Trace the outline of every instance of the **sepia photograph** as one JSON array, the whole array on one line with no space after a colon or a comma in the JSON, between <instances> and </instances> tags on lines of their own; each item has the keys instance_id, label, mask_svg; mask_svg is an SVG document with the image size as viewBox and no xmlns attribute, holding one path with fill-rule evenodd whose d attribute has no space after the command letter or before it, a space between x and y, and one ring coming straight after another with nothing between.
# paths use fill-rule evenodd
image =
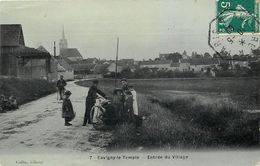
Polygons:
<instances>
[{"instance_id":1,"label":"sepia photograph","mask_svg":"<svg viewBox=\"0 0 260 166\"><path fill-rule=\"evenodd\" d=\"M260 166L260 25L259 0L0 0L0 166L113 166L130 165L157 166L161 165L192 166Z\"/></svg>"}]
</instances>

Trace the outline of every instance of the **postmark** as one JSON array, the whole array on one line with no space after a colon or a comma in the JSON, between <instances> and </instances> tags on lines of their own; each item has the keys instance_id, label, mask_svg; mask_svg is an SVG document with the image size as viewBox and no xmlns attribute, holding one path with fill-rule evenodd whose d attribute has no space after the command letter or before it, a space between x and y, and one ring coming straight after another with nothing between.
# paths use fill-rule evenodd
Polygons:
<instances>
[{"instance_id":1,"label":"postmark","mask_svg":"<svg viewBox=\"0 0 260 166\"><path fill-rule=\"evenodd\" d=\"M260 23L258 17L259 14L254 12L258 11L252 6L258 6L258 3L254 0L254 4L252 0L247 1L249 4L246 6L245 2L241 0L235 1L230 2L230 1L219 0L217 3L217 8L219 13L216 18L211 21L209 25L209 30L208 43L211 48L219 55L219 57L223 59L238 60L233 57L239 57L236 55L248 55L254 50L259 49L260 44L260 40L259 27ZM251 6L249 5L252 2ZM246 8L242 6L244 5ZM241 1L241 3L238 2Z\"/></svg>"}]
</instances>

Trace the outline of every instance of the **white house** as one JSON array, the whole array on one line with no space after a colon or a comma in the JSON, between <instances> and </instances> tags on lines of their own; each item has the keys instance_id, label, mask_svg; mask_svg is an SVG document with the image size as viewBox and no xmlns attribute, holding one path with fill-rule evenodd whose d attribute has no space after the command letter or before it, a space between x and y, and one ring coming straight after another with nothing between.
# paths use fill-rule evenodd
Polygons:
<instances>
[{"instance_id":1,"label":"white house","mask_svg":"<svg viewBox=\"0 0 260 166\"><path fill-rule=\"evenodd\" d=\"M180 59L179 62L173 63L172 64L170 70L175 71L180 71L184 72L185 71L189 71L190 69L190 64L188 60L189 59Z\"/></svg>"},{"instance_id":2,"label":"white house","mask_svg":"<svg viewBox=\"0 0 260 166\"><path fill-rule=\"evenodd\" d=\"M152 69L167 70L171 70L172 66L172 61L170 60L157 60L155 61L143 61L140 63L140 67L143 68L148 67L146 68Z\"/></svg>"},{"instance_id":3,"label":"white house","mask_svg":"<svg viewBox=\"0 0 260 166\"><path fill-rule=\"evenodd\" d=\"M116 65L113 61L107 68L109 73L115 72L116 66ZM117 72L119 73L123 70L123 66L118 65L117 68Z\"/></svg>"},{"instance_id":4,"label":"white house","mask_svg":"<svg viewBox=\"0 0 260 166\"><path fill-rule=\"evenodd\" d=\"M193 59L189 59L190 67L190 71L197 72L206 72L208 68L216 67L218 64L218 63L217 59L213 58L191 58Z\"/></svg>"},{"instance_id":5,"label":"white house","mask_svg":"<svg viewBox=\"0 0 260 166\"><path fill-rule=\"evenodd\" d=\"M57 68L58 76L63 75L65 80L74 80L74 71L72 67L62 58L60 57L56 57L56 58L58 61L59 62Z\"/></svg>"}]
</instances>

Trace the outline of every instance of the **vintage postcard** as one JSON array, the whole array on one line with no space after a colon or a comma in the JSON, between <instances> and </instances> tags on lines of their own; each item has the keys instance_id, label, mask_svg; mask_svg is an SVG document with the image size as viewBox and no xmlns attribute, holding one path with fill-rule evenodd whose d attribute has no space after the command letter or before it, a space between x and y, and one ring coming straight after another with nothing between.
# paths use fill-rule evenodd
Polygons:
<instances>
[{"instance_id":1,"label":"vintage postcard","mask_svg":"<svg viewBox=\"0 0 260 166\"><path fill-rule=\"evenodd\" d=\"M152 166L163 165L194 166L260 166L260 63L259 0L15 0L0 0L0 166L96 166L147 165Z\"/></svg>"}]
</instances>

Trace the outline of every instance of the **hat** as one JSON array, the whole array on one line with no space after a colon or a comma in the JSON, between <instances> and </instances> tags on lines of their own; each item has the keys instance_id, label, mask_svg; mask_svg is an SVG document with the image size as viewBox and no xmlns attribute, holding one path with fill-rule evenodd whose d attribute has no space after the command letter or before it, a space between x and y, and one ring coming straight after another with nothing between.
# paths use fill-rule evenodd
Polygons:
<instances>
[{"instance_id":1,"label":"hat","mask_svg":"<svg viewBox=\"0 0 260 166\"><path fill-rule=\"evenodd\" d=\"M122 78L120 81L120 82L124 81L127 82L127 79L126 78Z\"/></svg>"},{"instance_id":2,"label":"hat","mask_svg":"<svg viewBox=\"0 0 260 166\"><path fill-rule=\"evenodd\" d=\"M122 92L123 94L123 90L119 88L116 88L113 93L116 94L118 92Z\"/></svg>"},{"instance_id":3,"label":"hat","mask_svg":"<svg viewBox=\"0 0 260 166\"><path fill-rule=\"evenodd\" d=\"M70 95L73 94L69 91L65 91L65 95Z\"/></svg>"}]
</instances>

